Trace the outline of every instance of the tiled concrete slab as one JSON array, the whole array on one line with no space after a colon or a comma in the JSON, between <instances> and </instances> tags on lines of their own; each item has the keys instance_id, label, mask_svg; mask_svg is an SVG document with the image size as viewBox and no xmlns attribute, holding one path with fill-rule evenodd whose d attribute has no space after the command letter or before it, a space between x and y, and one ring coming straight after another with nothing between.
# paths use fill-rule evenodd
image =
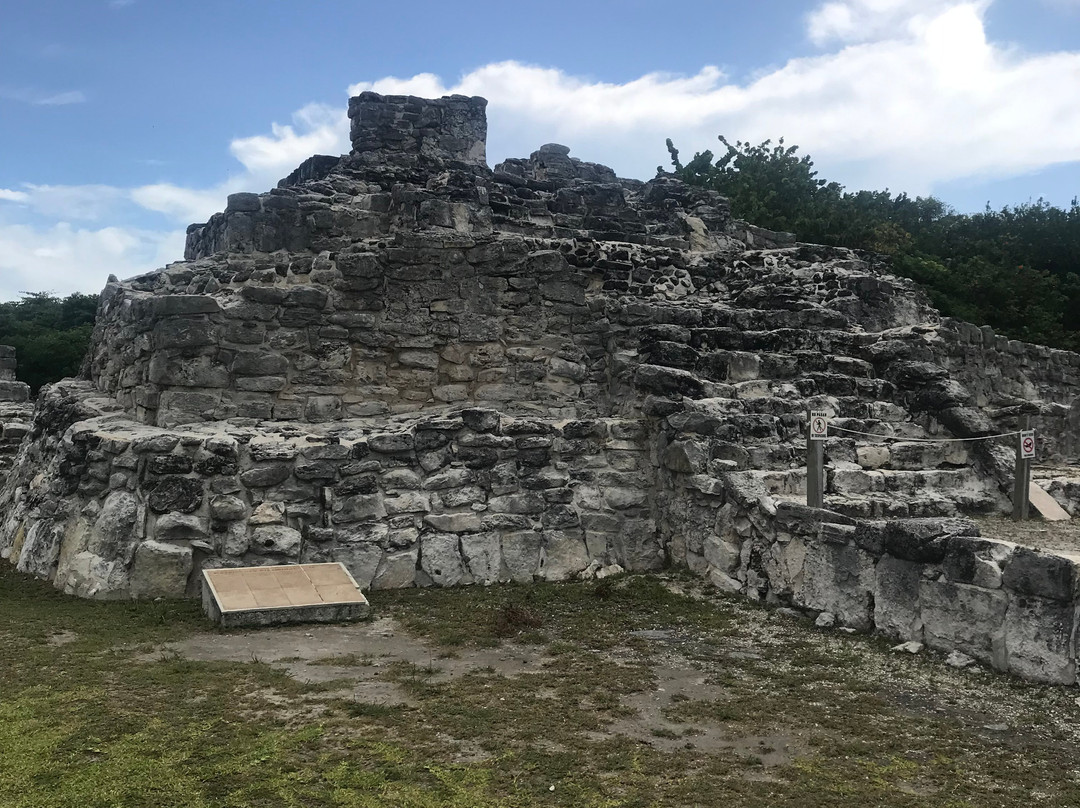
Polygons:
<instances>
[{"instance_id":1,"label":"tiled concrete slab","mask_svg":"<svg viewBox=\"0 0 1080 808\"><path fill-rule=\"evenodd\" d=\"M209 617L224 627L268 626L304 622L331 622L360 619L368 614L369 604L347 569L340 563L311 564L203 570L203 608Z\"/></svg>"}]
</instances>

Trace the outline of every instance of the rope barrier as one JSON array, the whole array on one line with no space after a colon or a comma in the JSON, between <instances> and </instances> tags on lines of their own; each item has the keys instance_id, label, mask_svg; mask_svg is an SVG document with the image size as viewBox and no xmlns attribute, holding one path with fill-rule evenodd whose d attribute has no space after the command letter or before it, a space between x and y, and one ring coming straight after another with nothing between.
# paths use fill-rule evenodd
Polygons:
<instances>
[{"instance_id":1,"label":"rope barrier","mask_svg":"<svg viewBox=\"0 0 1080 808\"><path fill-rule=\"evenodd\" d=\"M912 438L857 431L829 424L827 428L852 434L873 437L883 440L889 440L906 442L929 443L969 442L989 440L1019 435L1021 431L1016 431L986 436L966 438L939 439L921 438Z\"/></svg>"}]
</instances>

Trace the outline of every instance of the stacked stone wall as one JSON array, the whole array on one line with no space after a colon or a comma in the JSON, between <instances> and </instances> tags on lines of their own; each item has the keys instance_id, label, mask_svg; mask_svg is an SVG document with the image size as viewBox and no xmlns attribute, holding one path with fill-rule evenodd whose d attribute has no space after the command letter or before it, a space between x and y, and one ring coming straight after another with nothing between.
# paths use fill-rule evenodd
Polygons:
<instances>
[{"instance_id":1,"label":"stacked stone wall","mask_svg":"<svg viewBox=\"0 0 1080 808\"><path fill-rule=\"evenodd\" d=\"M953 378L971 392L976 405L989 411L1002 429L1016 429L1019 415L1028 415L1040 438L1040 460L1080 460L1080 354L1010 339L994 333L988 325L980 327L946 318L938 331L942 341L934 349L937 359Z\"/></svg>"},{"instance_id":2,"label":"stacked stone wall","mask_svg":"<svg viewBox=\"0 0 1080 808\"><path fill-rule=\"evenodd\" d=\"M367 425L357 421L336 429L246 428L238 424L170 430L119 423L109 414L77 421L42 458L50 473L30 475L31 463L0 495L9 518L3 528L17 536L4 554L23 571L54 579L59 587L79 596L182 595L197 566L342 561L364 588L564 579L591 566L651 570L665 563L654 517L655 484L649 442L639 422L616 419L560 420L508 416L492 409L467 408ZM58 417L85 393L85 383L64 383L51 390L43 406Z\"/></svg>"},{"instance_id":3,"label":"stacked stone wall","mask_svg":"<svg viewBox=\"0 0 1080 808\"><path fill-rule=\"evenodd\" d=\"M29 423L32 412L29 386L16 380L17 362L15 347L0 345L0 481L12 465L16 454L23 439L30 431Z\"/></svg>"}]
</instances>

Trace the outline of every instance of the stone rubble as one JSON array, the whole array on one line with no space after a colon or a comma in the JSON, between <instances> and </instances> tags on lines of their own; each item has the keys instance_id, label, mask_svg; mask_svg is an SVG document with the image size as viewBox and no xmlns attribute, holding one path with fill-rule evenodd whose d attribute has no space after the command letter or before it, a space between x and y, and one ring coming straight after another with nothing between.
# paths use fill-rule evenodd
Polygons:
<instances>
[{"instance_id":1,"label":"stone rubble","mask_svg":"<svg viewBox=\"0 0 1080 808\"><path fill-rule=\"evenodd\" d=\"M989 442L928 443L927 439L980 437L1014 429L1021 414L1032 415L1045 453L1062 462L1076 459L1080 355L1007 340L989 330L939 316L912 282L892 276L876 256L816 245L731 220L727 200L664 175L643 183L575 158L558 143L487 168L485 100L458 96L435 100L364 93L350 101L352 153L310 158L268 193L230 195L225 211L188 229L185 260L123 282L112 277L103 291L85 377L47 388L0 496L0 557L74 595L117 598L191 594L201 568L340 560L364 589L560 580L684 565L723 591L830 615L844 629L876 630L939 650L956 650L1027 677L1075 682L1075 561L982 539L963 514L1007 512L1011 446ZM808 408L827 410L834 429L826 444L826 510L806 508L805 433ZM1050 492L1074 510L1080 489L1065 481Z\"/></svg>"},{"instance_id":2,"label":"stone rubble","mask_svg":"<svg viewBox=\"0 0 1080 808\"><path fill-rule=\"evenodd\" d=\"M0 344L0 480L11 467L19 447L30 431L30 421L33 409L30 399L30 386L16 380L17 361L15 348Z\"/></svg>"}]
</instances>

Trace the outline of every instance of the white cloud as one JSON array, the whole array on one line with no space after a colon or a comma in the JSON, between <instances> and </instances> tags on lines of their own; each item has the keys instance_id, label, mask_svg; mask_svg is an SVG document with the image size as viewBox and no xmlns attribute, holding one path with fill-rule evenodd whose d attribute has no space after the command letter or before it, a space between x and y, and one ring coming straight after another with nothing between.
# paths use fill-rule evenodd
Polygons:
<instances>
[{"instance_id":1,"label":"white cloud","mask_svg":"<svg viewBox=\"0 0 1080 808\"><path fill-rule=\"evenodd\" d=\"M87 100L86 95L80 91L68 91L39 97L32 101L33 104L38 105L56 106L83 103Z\"/></svg>"},{"instance_id":2,"label":"white cloud","mask_svg":"<svg viewBox=\"0 0 1080 808\"><path fill-rule=\"evenodd\" d=\"M8 189L0 188L0 200L16 202L25 202L29 199L29 195L26 192Z\"/></svg>"},{"instance_id":3,"label":"white cloud","mask_svg":"<svg viewBox=\"0 0 1080 808\"><path fill-rule=\"evenodd\" d=\"M807 34L815 44L824 45L834 41L846 43L874 41L897 38L920 33L933 18L959 4L958 0L832 0L821 4L807 15ZM978 0L967 3L982 11L989 5L990 0Z\"/></svg>"},{"instance_id":4,"label":"white cloud","mask_svg":"<svg viewBox=\"0 0 1080 808\"><path fill-rule=\"evenodd\" d=\"M77 228L62 222L46 227L0 224L0 301L17 299L21 292L49 291L63 296L74 291L97 293L103 288L110 274L127 277L156 268L179 258L183 251L184 231L158 232L119 227L93 229Z\"/></svg>"},{"instance_id":5,"label":"white cloud","mask_svg":"<svg viewBox=\"0 0 1080 808\"><path fill-rule=\"evenodd\" d=\"M304 160L316 153L340 154L349 150L348 131L349 126L346 112L342 109L315 103L306 106L293 114L293 125L271 124L271 135L261 135L233 140L229 147L232 154L253 174L272 173L279 178L289 173Z\"/></svg>"},{"instance_id":6,"label":"white cloud","mask_svg":"<svg viewBox=\"0 0 1080 808\"><path fill-rule=\"evenodd\" d=\"M60 106L87 102L87 97L82 91L76 90L57 92L46 92L31 88L22 88L0 87L0 98L11 100L38 106Z\"/></svg>"},{"instance_id":7,"label":"white cloud","mask_svg":"<svg viewBox=\"0 0 1080 808\"><path fill-rule=\"evenodd\" d=\"M669 135L687 156L696 149L718 149L717 134L753 142L782 136L813 156L822 175L854 187L930 192L935 184L959 178L1001 178L1080 159L1080 105L1080 52L1022 55L987 42L983 20L985 2L852 0L821 5L807 24L822 36L856 38L845 22L849 17L876 35L876 41L845 45L833 52L792 61L745 84L730 82L718 68L706 67L690 78L653 73L623 84L588 82L553 69L508 62L484 65L449 85L429 74L359 83L349 90L434 95L461 93L489 98L489 157L522 156L549 139L567 143L578 157L604 161L626 176L649 177L658 163L667 162L663 142Z\"/></svg>"},{"instance_id":8,"label":"white cloud","mask_svg":"<svg viewBox=\"0 0 1080 808\"><path fill-rule=\"evenodd\" d=\"M244 184L242 180L238 179L210 189L192 189L168 183L161 183L138 187L131 190L130 195L134 202L144 208L165 214L175 221L185 223L205 222L213 213L223 210L228 194L241 189Z\"/></svg>"},{"instance_id":9,"label":"white cloud","mask_svg":"<svg viewBox=\"0 0 1080 808\"><path fill-rule=\"evenodd\" d=\"M24 182L23 200L38 214L59 219L74 219L90 221L100 220L114 214L118 203L122 202L126 193L118 188L106 185L40 185Z\"/></svg>"}]
</instances>

